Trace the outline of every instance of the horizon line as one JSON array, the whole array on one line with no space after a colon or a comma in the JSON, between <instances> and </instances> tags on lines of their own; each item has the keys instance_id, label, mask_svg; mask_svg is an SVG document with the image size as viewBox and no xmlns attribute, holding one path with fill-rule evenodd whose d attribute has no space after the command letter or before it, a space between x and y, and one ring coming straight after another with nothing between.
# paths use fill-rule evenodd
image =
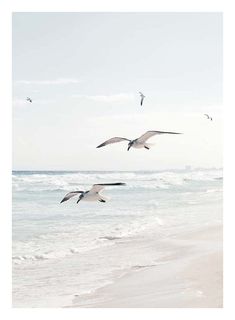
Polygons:
<instances>
[{"instance_id":1,"label":"horizon line","mask_svg":"<svg viewBox=\"0 0 235 320\"><path fill-rule=\"evenodd\" d=\"M55 169L57 170L51 169L13 169L10 171L14 172L18 171L18 172L22 171L27 172L33 171L42 172L48 171L53 172L62 172L60 171L69 172L85 172L89 171L94 172L101 172L99 171L106 172L114 172L112 171L121 172L137 172L150 171L148 172L154 171L173 170L182 170L189 169L193 170L198 169L202 169L206 170L211 169L223 169L223 167L215 167L217 166L209 167L201 167L199 166L195 167L188 165L189 166L186 165L185 167L181 168L172 168L156 169L144 170L146 169L134 170L101 170L103 169L96 170L92 169L94 170L85 169L87 170L81 169L83 170L75 169L70 169L72 170L66 169Z\"/></svg>"}]
</instances>

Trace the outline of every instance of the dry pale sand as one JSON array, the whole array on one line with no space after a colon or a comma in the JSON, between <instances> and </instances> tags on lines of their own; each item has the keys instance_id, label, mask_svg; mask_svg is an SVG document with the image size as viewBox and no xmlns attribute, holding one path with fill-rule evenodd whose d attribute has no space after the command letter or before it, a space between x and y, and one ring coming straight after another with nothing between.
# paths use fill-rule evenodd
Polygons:
<instances>
[{"instance_id":1,"label":"dry pale sand","mask_svg":"<svg viewBox=\"0 0 235 320\"><path fill-rule=\"evenodd\" d=\"M95 293L84 296L77 297L74 301L74 307L126 308L221 308L223 305L223 268L222 245L222 226L217 226L200 230L190 234L186 234L180 237L171 238L170 243L174 242L181 246L183 251L177 249L177 254L162 261L159 265L146 267L131 271L111 284L96 291ZM185 245L186 246L192 250L184 250Z\"/></svg>"}]
</instances>

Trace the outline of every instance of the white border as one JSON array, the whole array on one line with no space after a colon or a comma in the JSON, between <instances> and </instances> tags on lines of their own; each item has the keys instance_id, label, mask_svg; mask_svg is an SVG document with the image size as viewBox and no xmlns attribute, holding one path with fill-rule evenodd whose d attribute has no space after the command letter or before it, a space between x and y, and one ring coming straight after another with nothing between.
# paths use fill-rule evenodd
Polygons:
<instances>
[{"instance_id":1,"label":"white border","mask_svg":"<svg viewBox=\"0 0 235 320\"><path fill-rule=\"evenodd\" d=\"M234 178L234 168L235 162L234 149L235 105L234 101L235 81L235 58L234 41L235 19L232 1L209 1L205 0L193 1L164 1L160 4L155 1L145 1L138 3L128 0L111 1L105 0L89 1L67 0L61 1L43 0L39 1L19 0L17 1L5 1L5 6L1 5L0 16L1 47L0 52L0 88L1 122L0 126L1 132L1 167L0 171L1 183L1 225L0 239L1 247L1 294L0 298L1 306L1 311L4 311L4 319L31 319L52 318L61 319L69 317L69 319L88 318L113 320L123 318L132 319L154 319L158 318L163 319L206 319L210 317L214 320L223 318L228 319L234 318L234 274L235 270L234 265L234 218L235 214L233 198L235 193ZM213 12L217 11L224 12L224 100L225 120L225 159L224 164L225 170L225 204L224 208L225 218L225 282L224 309L74 309L11 309L11 253L9 249L11 245L11 12L38 12L77 12L81 11L132 12L150 12L154 11L163 12Z\"/></svg>"}]
</instances>

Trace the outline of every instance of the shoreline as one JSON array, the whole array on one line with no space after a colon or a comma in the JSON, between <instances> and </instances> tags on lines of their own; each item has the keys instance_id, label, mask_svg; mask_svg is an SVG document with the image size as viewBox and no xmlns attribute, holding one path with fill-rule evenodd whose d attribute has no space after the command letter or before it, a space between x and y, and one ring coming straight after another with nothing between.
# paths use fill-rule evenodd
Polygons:
<instances>
[{"instance_id":1,"label":"shoreline","mask_svg":"<svg viewBox=\"0 0 235 320\"><path fill-rule=\"evenodd\" d=\"M129 270L126 274L119 278L115 279L113 283L98 289L94 292L86 295L78 296L74 298L72 307L99 308L223 308L223 264L222 241L222 226L205 227L189 234L184 234L173 237L168 240L170 245L172 241L178 245L180 250L176 250L177 254L174 254L170 257L168 256L156 265L152 266L140 266L135 269ZM186 246L187 250L184 250Z\"/></svg>"}]
</instances>

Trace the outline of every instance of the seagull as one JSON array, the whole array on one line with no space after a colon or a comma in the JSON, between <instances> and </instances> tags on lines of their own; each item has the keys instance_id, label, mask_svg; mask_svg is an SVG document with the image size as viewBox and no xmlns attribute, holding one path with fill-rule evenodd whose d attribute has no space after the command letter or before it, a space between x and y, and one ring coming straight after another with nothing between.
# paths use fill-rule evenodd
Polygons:
<instances>
[{"instance_id":1,"label":"seagull","mask_svg":"<svg viewBox=\"0 0 235 320\"><path fill-rule=\"evenodd\" d=\"M180 133L173 132L157 131L147 131L147 132L140 136L139 138L132 140L126 138L118 137L114 137L106 141L98 146L96 147L99 148L105 146L109 144L115 143L123 141L128 141L128 148L127 150L128 152L131 147L138 148L144 148L149 150L151 145L145 142L150 138L155 135L162 134L182 134Z\"/></svg>"},{"instance_id":2,"label":"seagull","mask_svg":"<svg viewBox=\"0 0 235 320\"><path fill-rule=\"evenodd\" d=\"M143 94L144 93L139 92L141 99L140 105L142 106L143 105L143 101L145 97Z\"/></svg>"},{"instance_id":3,"label":"seagull","mask_svg":"<svg viewBox=\"0 0 235 320\"><path fill-rule=\"evenodd\" d=\"M32 99L28 97L27 98L26 100L31 103L32 103Z\"/></svg>"},{"instance_id":4,"label":"seagull","mask_svg":"<svg viewBox=\"0 0 235 320\"><path fill-rule=\"evenodd\" d=\"M203 114L208 118L206 119L210 119L212 122L212 117L211 117L207 114Z\"/></svg>"},{"instance_id":5,"label":"seagull","mask_svg":"<svg viewBox=\"0 0 235 320\"><path fill-rule=\"evenodd\" d=\"M117 182L119 183L108 183L94 184L90 190L86 191L74 191L70 192L67 194L65 196L61 201L60 203L61 203L68 200L72 197L76 196L76 195L80 194L79 199L78 197L77 203L82 200L87 201L93 201L106 202L106 200L99 192L107 186L114 186L125 185L127 184L123 183Z\"/></svg>"}]
</instances>

